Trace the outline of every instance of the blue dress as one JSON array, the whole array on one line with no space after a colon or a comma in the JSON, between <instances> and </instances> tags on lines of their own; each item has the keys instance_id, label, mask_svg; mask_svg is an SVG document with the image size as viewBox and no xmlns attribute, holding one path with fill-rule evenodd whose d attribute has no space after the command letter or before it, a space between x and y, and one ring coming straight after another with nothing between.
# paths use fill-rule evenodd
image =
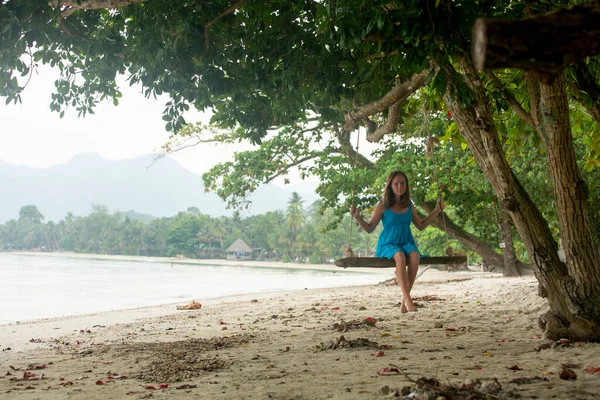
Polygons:
<instances>
[{"instance_id":1,"label":"blue dress","mask_svg":"<svg viewBox=\"0 0 600 400\"><path fill-rule=\"evenodd\" d=\"M407 210L402 213L398 213L386 208L384 211L382 218L383 229L379 237L376 252L376 256L392 259L395 253L402 251L408 259L409 253L415 251L420 254L418 250L410 228L412 220L412 201Z\"/></svg>"}]
</instances>

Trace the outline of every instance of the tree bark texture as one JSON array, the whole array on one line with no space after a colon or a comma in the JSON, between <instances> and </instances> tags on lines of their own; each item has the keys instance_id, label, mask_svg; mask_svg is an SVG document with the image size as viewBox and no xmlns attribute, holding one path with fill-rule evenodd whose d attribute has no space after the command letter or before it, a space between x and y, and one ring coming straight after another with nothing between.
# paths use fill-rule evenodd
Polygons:
<instances>
[{"instance_id":1,"label":"tree bark texture","mask_svg":"<svg viewBox=\"0 0 600 400\"><path fill-rule=\"evenodd\" d=\"M521 276L517 265L518 261L516 256L513 242L513 238L511 220L510 216L502 204L500 207L499 220L498 222L500 231L501 239L504 244L504 248L502 250L504 276Z\"/></svg>"},{"instance_id":2,"label":"tree bark texture","mask_svg":"<svg viewBox=\"0 0 600 400\"><path fill-rule=\"evenodd\" d=\"M577 6L570 9L559 9L546 14L517 20L499 19L477 19L472 30L472 55L477 69L515 68L533 71L541 74L548 82L566 66L586 57L600 52L600 6Z\"/></svg>"},{"instance_id":3,"label":"tree bark texture","mask_svg":"<svg viewBox=\"0 0 600 400\"><path fill-rule=\"evenodd\" d=\"M600 271L600 250L594 241L587 213L588 188L580 174L570 129L569 111L564 74L560 73L551 83L540 81L539 128L540 136L545 145L549 175L553 185L553 192L556 203L562 243L566 258L567 275L562 277L567 310L564 310L573 316L567 321L575 326L581 324L584 331L588 320L595 321L598 339L600 340Z\"/></svg>"},{"instance_id":4,"label":"tree bark texture","mask_svg":"<svg viewBox=\"0 0 600 400\"><path fill-rule=\"evenodd\" d=\"M546 336L551 339L569 338L573 340L587 340L600 341L600 321L584 304L597 306L590 295L581 301L573 301L573 281L565 264L560 261L557 254L558 246L551 233L548 224L512 171L505 157L498 135L484 87L477 74L471 59L466 54L458 57L464 82L449 64L439 65L448 77L449 86L444 96L445 101L470 149L496 194L511 217L532 260L534 272L540 284L541 293L547 297L552 313L543 320ZM470 104L460 104L458 95L453 95L460 85L470 88L473 98ZM583 268L589 275L596 270ZM591 284L588 288L600 288ZM579 253L571 255L579 258ZM552 148L547 152L556 150Z\"/></svg>"}]
</instances>

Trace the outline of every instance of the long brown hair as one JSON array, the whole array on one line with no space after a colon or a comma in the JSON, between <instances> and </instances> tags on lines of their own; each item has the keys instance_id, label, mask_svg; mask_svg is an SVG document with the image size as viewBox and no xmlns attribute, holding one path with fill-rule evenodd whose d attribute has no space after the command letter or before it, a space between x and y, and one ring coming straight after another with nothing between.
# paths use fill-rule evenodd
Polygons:
<instances>
[{"instance_id":1,"label":"long brown hair","mask_svg":"<svg viewBox=\"0 0 600 400\"><path fill-rule=\"evenodd\" d=\"M396 198L391 186L393 179L399 175L401 175L405 178L406 182L406 190L404 194L400 197L399 204L402 208L408 208L410 203L410 187L408 177L401 171L398 170L391 172L387 179L387 180L384 192L383 203L386 208L391 208L396 202Z\"/></svg>"}]
</instances>

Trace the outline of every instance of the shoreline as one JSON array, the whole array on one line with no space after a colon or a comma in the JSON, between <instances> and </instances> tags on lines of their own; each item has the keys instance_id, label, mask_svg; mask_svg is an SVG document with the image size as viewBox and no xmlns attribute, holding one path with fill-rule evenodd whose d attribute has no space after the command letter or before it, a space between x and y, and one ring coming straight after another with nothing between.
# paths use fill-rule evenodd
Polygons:
<instances>
[{"instance_id":1,"label":"shoreline","mask_svg":"<svg viewBox=\"0 0 600 400\"><path fill-rule=\"evenodd\" d=\"M5 254L12 254L26 256L37 256L60 257L85 259L108 260L114 260L136 262L163 263L198 265L218 265L236 267L272 268L293 269L302 269L311 270L356 272L376 274L383 270L392 270L393 268L388 269L372 268L341 268L331 264L286 263L279 261L245 261L214 259L197 259L170 257L162 257L140 256L117 255L65 252L39 252L17 251L6 251Z\"/></svg>"}]
</instances>

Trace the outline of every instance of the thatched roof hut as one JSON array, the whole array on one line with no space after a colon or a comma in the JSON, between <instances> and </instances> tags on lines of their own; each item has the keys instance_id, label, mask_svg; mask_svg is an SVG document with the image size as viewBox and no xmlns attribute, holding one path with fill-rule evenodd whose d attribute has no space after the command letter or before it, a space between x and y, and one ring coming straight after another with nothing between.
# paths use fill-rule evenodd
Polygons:
<instances>
[{"instance_id":1,"label":"thatched roof hut","mask_svg":"<svg viewBox=\"0 0 600 400\"><path fill-rule=\"evenodd\" d=\"M251 260L253 251L251 247L246 244L242 239L236 239L225 251L228 260Z\"/></svg>"}]
</instances>

